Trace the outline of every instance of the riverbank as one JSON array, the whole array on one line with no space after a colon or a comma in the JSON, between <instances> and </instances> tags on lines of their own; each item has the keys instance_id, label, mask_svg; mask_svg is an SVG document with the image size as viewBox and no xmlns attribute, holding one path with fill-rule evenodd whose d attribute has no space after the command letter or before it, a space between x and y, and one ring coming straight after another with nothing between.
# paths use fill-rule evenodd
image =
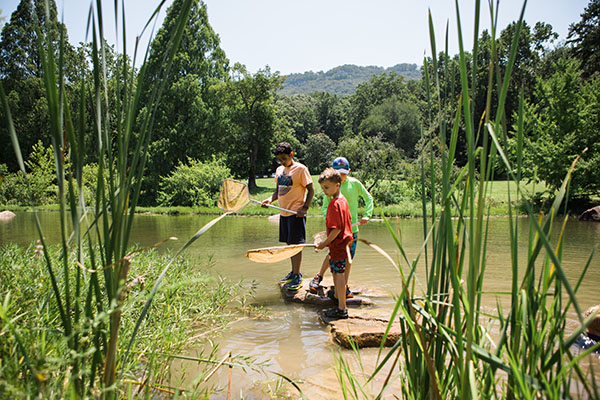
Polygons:
<instances>
[{"instance_id":1,"label":"riverbank","mask_svg":"<svg viewBox=\"0 0 600 400\"><path fill-rule=\"evenodd\" d=\"M143 307L159 276L172 257L169 253L148 250L133 254L122 313L119 356L122 367L121 387L150 388L168 392L178 385L170 370L172 360L191 347L202 348L198 344L219 335L229 323L245 315L254 314L256 310L245 302L249 289L244 281L234 282L211 273L212 263L184 256L178 257L168 270L154 298L147 316L140 326L130 355L126 358L126 350ZM70 397L64 384L70 373L71 357L80 358L80 374L92 381L99 378L90 354L72 354L63 358L66 338L60 333L59 312L52 294L52 283L47 272L47 265L40 246L21 247L11 244L0 247L0 335L2 339L0 343L0 397L28 397L36 393L49 398ZM73 327L73 341L106 340L106 337L90 337L91 325L108 326L112 305L96 304L97 311L93 317L79 316L80 325ZM49 248L49 255L61 293L66 293L64 283L72 279L63 280L60 250L56 245ZM194 355L198 360L197 375L207 374L218 361L211 352L204 354L200 351ZM69 262L69 275L83 274L85 284L93 284L92 271ZM71 287L71 304L87 302L77 298L78 288ZM196 393L210 394L213 389L207 385L199 385ZM101 278L96 290L105 290ZM244 360L244 368L249 366L248 360ZM74 307L71 312L79 312ZM232 362L238 364L235 357Z\"/></svg>"},{"instance_id":2,"label":"riverbank","mask_svg":"<svg viewBox=\"0 0 600 400\"><path fill-rule=\"evenodd\" d=\"M509 205L512 206L512 215L516 212L526 214L526 209L522 202L518 200L516 185L505 181L493 181L489 185L485 199L487 210L491 216L509 216ZM374 218L382 217L419 218L423 217L423 205L421 201L406 198L401 203L381 206L375 201ZM168 207L156 206L148 207L138 206L135 211L140 214L161 215L220 215L224 211L215 206L208 207L190 207L178 206ZM535 211L539 211L553 203L548 195L543 192L545 188L544 183L529 183L522 186L528 194ZM252 198L261 201L270 196L275 189L275 183L273 178L258 178L257 183L257 188L251 192ZM600 196L588 199L575 199L570 201L568 211L571 215L578 215L587 209L600 204ZM263 208L253 202L237 213L238 215L255 216L264 216L275 215L280 212L271 208ZM321 217L321 200L322 194L319 187L317 175L313 175L313 184L316 189L313 204L306 214L310 216ZM34 209L38 211L58 211L60 206L56 205L30 206L0 205L0 209L12 211L30 211ZM427 216L432 214L431 203L427 202L426 207ZM435 213L439 215L442 208L438 206ZM364 214L364 208L359 207L359 214ZM459 216L457 211L454 216ZM564 212L564 208L559 211Z\"/></svg>"}]
</instances>

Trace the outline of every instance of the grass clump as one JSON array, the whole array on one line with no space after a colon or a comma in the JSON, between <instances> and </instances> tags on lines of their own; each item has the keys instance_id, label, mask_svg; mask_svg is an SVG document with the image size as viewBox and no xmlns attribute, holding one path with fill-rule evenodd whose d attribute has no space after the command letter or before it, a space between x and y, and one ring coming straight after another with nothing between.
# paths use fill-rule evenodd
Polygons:
<instances>
[{"instance_id":1,"label":"grass clump","mask_svg":"<svg viewBox=\"0 0 600 400\"><path fill-rule=\"evenodd\" d=\"M240 314L240 308L246 310L244 285L227 281L211 273L211 265L180 255L164 277L165 282L161 291L156 294L147 321L138 332L139 350L122 366L124 382L145 382L145 386L136 384L136 389L158 394L157 387L203 397L217 389L207 385L181 388L178 381L181 376L173 375L171 355L180 354L192 346L199 349L195 357L206 362L199 364L196 374L202 378L213 368L214 348L204 355L199 341L211 336L200 335L204 332L218 333ZM43 254L38 244L25 248L9 244L0 249L0 278L3 283L0 289L0 397L21 398L40 396L44 398L63 398L69 396L70 390L63 384L72 372L73 358L87 359L94 354L69 352L67 340L56 326L59 310L52 300L51 280L43 273ZM131 267L122 309L122 335L131 336L140 308L144 305L149 292L172 255L151 250L137 253L132 256ZM115 305L103 304L101 312L83 320L74 330L79 337L92 341L101 340L101 336L94 326L101 326L103 333L107 331L110 314L115 312ZM81 379L89 383L95 363L84 363L90 368L82 368L79 372ZM51 257L57 260L61 257L60 247L56 246L47 250ZM27 349L28 359L21 357L20 346ZM66 279L59 277L59 286L64 286ZM31 376L25 363L30 365ZM86 334L98 332L98 336ZM238 357L232 361L239 364ZM118 350L123 352L125 344Z\"/></svg>"}]
</instances>

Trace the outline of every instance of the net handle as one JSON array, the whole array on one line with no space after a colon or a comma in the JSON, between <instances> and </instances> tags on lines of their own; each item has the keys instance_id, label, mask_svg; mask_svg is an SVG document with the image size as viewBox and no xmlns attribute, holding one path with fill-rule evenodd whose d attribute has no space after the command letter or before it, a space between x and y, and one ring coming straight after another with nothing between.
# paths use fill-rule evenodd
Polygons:
<instances>
[{"instance_id":1,"label":"net handle","mask_svg":"<svg viewBox=\"0 0 600 400\"><path fill-rule=\"evenodd\" d=\"M295 248L316 247L317 245L318 244L310 243L304 243L300 244L297 244L281 246L277 246L261 248L247 250L247 253L254 253L258 252L269 251L273 252L273 254L283 251Z\"/></svg>"},{"instance_id":2,"label":"net handle","mask_svg":"<svg viewBox=\"0 0 600 400\"><path fill-rule=\"evenodd\" d=\"M297 214L297 211L295 211L287 209L270 204L266 204L266 206L277 209L283 211L289 212L290 213ZM254 199L250 199L250 201L258 204L262 205L262 202L259 201Z\"/></svg>"}]
</instances>

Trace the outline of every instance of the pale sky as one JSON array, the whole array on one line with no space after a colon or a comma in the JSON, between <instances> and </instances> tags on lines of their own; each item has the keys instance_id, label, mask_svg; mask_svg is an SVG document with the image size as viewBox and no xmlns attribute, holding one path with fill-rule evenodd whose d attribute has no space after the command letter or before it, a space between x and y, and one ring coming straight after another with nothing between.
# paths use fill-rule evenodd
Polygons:
<instances>
[{"instance_id":1,"label":"pale sky","mask_svg":"<svg viewBox=\"0 0 600 400\"><path fill-rule=\"evenodd\" d=\"M232 63L241 62L252 73L268 65L272 71L278 71L283 75L308 71L326 71L342 64L369 65L388 67L401 63L422 64L424 55L431 56L428 23L428 9L432 11L438 52L444 48L446 22L449 24L449 51L451 55L458 53L457 20L454 0L206 0L210 25L220 36L221 46ZM532 26L538 21L548 22L559 35L559 41L564 41L570 24L578 21L589 0L528 0L524 19ZM64 17L70 40L74 44L84 40L88 11L90 2L85 0L56 0L60 19ZM154 0L125 0L128 43L128 53L132 53L135 39L160 1ZM473 41L474 1L459 0L465 49L470 50ZM510 22L518 19L524 0L500 0L499 11L500 31ZM0 0L0 9L7 22L20 0ZM488 0L481 2L480 31L490 26ZM113 1L103 1L105 21L114 21ZM107 40L114 42L114 23L111 29L105 29ZM159 27L167 7L162 10ZM149 32L144 35L147 42Z\"/></svg>"}]
</instances>

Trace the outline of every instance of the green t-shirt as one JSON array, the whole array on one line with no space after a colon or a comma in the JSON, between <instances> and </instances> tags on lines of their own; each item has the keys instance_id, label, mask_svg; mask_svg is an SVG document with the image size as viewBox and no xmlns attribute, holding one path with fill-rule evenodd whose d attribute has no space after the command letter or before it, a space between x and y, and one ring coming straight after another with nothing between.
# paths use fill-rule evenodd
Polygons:
<instances>
[{"instance_id":1,"label":"green t-shirt","mask_svg":"<svg viewBox=\"0 0 600 400\"><path fill-rule=\"evenodd\" d=\"M346 180L340 185L340 191L347 200L349 207L353 224L359 221L358 214L358 200L359 196L362 197L365 204L365 208L364 217L371 218L373 211L373 198L360 181L353 177L347 176ZM322 210L323 216L326 217L327 208L331 199L330 197L324 195ZM352 229L353 233L358 232L358 226L353 226Z\"/></svg>"}]
</instances>

